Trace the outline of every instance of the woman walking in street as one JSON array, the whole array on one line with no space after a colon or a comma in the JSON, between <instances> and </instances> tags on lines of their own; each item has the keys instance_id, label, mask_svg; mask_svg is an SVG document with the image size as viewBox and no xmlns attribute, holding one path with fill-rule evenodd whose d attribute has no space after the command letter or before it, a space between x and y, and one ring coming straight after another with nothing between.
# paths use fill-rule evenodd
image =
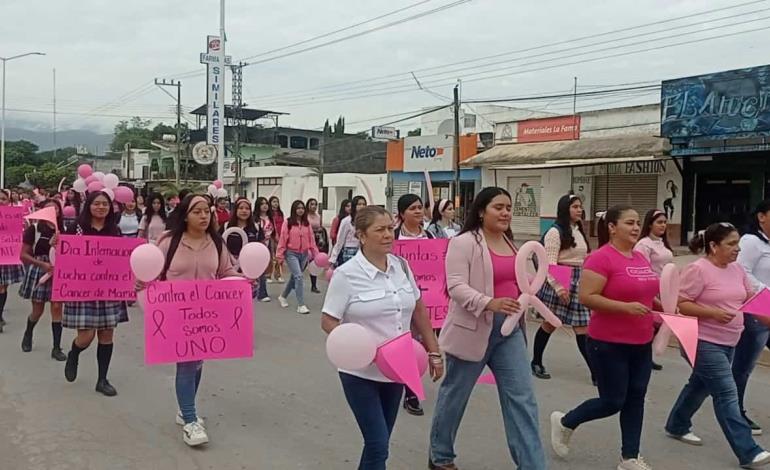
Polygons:
<instances>
[{"instance_id":1,"label":"woman walking in street","mask_svg":"<svg viewBox=\"0 0 770 470\"><path fill-rule=\"evenodd\" d=\"M268 200L263 197L258 197L254 205L255 220L263 234L264 237L262 241L268 248L272 256L274 256L273 245L275 237L275 232L274 225L270 216L270 206ZM272 274L273 259L272 259L267 269L259 279L259 283L257 299L263 302L270 302L271 300L267 291L267 284Z\"/></svg>"},{"instance_id":2,"label":"woman walking in street","mask_svg":"<svg viewBox=\"0 0 770 470\"><path fill-rule=\"evenodd\" d=\"M590 248L582 224L583 208L581 199L574 195L565 195L560 198L557 204L557 218L553 225L546 233L543 240L549 264L569 267L571 273L569 285L562 285L550 274L537 296L566 325L572 326L578 350L591 371L586 345L586 334L590 316L590 310L580 302L578 296L578 287L582 272L582 267ZM534 337L534 351L531 366L532 374L539 379L550 379L551 375L547 371L543 364L543 354L555 327L544 320ZM595 384L595 376L591 372L591 381Z\"/></svg>"},{"instance_id":3,"label":"woman walking in street","mask_svg":"<svg viewBox=\"0 0 770 470\"><path fill-rule=\"evenodd\" d=\"M332 221L330 229L330 237L332 245L337 245L339 227L342 220L346 217L350 215L352 205L350 199L344 199L341 204L338 213Z\"/></svg>"},{"instance_id":4,"label":"woman walking in street","mask_svg":"<svg viewBox=\"0 0 770 470\"><path fill-rule=\"evenodd\" d=\"M119 217L118 226L123 237L132 238L137 238L138 236L139 228L142 216L137 207L135 198L132 198L131 200L125 203Z\"/></svg>"},{"instance_id":5,"label":"woman walking in street","mask_svg":"<svg viewBox=\"0 0 770 470\"><path fill-rule=\"evenodd\" d=\"M188 194L176 209L179 215L178 223L160 239L159 248L165 255L165 264L160 278L167 281L182 280L213 280L231 276L240 276L232 264L222 238L216 230L216 216L206 198L196 194ZM183 426L183 441L190 446L197 446L210 442L203 421L198 415L196 407L196 398L202 375L203 361L177 362L175 384L176 395L179 408L176 418L176 423Z\"/></svg>"},{"instance_id":6,"label":"woman walking in street","mask_svg":"<svg viewBox=\"0 0 770 470\"><path fill-rule=\"evenodd\" d=\"M273 223L274 229L274 238L271 253L273 256L273 268L269 282L275 281L280 283L284 282L282 275L282 262L279 262L275 256L282 231L284 223L284 214L280 207L280 200L276 195L269 198L269 216Z\"/></svg>"},{"instance_id":7,"label":"woman walking in street","mask_svg":"<svg viewBox=\"0 0 770 470\"><path fill-rule=\"evenodd\" d=\"M394 237L392 216L384 209L374 205L359 210L354 224L361 248L353 258L335 271L329 286L323 308L322 329L329 334L340 324L354 323L365 327L380 344L397 337L413 328L420 333L429 352L431 377L435 382L443 375L443 363L434 333L413 274L404 260L392 254L392 246ZM395 423L404 386L387 379L373 363L365 369L354 371L339 370L339 374L344 392L364 439L364 448L358 466L358 470L385 470L389 452L389 440Z\"/></svg>"},{"instance_id":8,"label":"woman walking in street","mask_svg":"<svg viewBox=\"0 0 770 470\"><path fill-rule=\"evenodd\" d=\"M454 221L455 217L455 208L453 203L446 199L442 199L434 207L431 220L426 230L432 234L434 238L445 239L454 238L461 230L461 226Z\"/></svg>"},{"instance_id":9,"label":"woman walking in street","mask_svg":"<svg viewBox=\"0 0 770 470\"><path fill-rule=\"evenodd\" d=\"M95 300L78 302L70 301L64 303L63 327L77 330L77 335L67 356L65 368L65 377L68 382L75 382L77 375L80 354L90 345L94 338L98 338L97 354L98 372L96 391L110 397L117 395L117 391L110 383L107 378L114 347L113 342L114 330L119 323L128 321L126 303L118 301ZM121 235L116 220L116 215L112 210L112 202L108 195L101 190L89 194L76 224L68 230L68 234L92 236L108 236L117 237Z\"/></svg>"},{"instance_id":10,"label":"woman walking in street","mask_svg":"<svg viewBox=\"0 0 770 470\"><path fill-rule=\"evenodd\" d=\"M34 329L44 312L46 303L50 303L52 337L53 341L51 357L58 361L65 361L66 357L61 348L62 326L62 303L51 301L53 280L50 279L44 283L39 282L42 276L46 274L53 275L53 267L49 257L51 248L56 244L56 235L64 229L61 205L57 200L49 199L42 204L39 208L55 207L57 215L57 225L44 221L39 221L28 226L24 231L21 258L26 267L24 278L19 293L22 298L30 300L32 305L32 311L28 318L21 346L23 353L32 351Z\"/></svg>"},{"instance_id":11,"label":"woman walking in street","mask_svg":"<svg viewBox=\"0 0 770 470\"><path fill-rule=\"evenodd\" d=\"M283 227L276 255L277 262L282 263L285 259L291 273L291 277L286 284L283 293L278 298L281 307L285 308L289 306L287 298L294 289L298 302L297 313L307 314L311 311L307 307L304 300L304 270L308 264L318 253L313 232L308 221L304 203L298 200L292 203L289 217Z\"/></svg>"},{"instance_id":12,"label":"woman walking in street","mask_svg":"<svg viewBox=\"0 0 770 470\"><path fill-rule=\"evenodd\" d=\"M508 337L501 334L502 325L508 316L517 314L521 308L517 300L519 293L516 283L515 268L516 251L509 237L512 205L510 194L502 188L488 187L476 195L460 234L450 240L446 258L446 278L450 304L439 342L446 355L446 376L439 389L431 428L429 469L456 470L454 443L469 398L484 367L488 366L495 376L509 452L518 469L542 470L547 468L539 432L537 404L528 367L523 317L516 328Z\"/></svg>"},{"instance_id":13,"label":"woman walking in street","mask_svg":"<svg viewBox=\"0 0 770 470\"><path fill-rule=\"evenodd\" d=\"M770 283L770 200L764 200L758 204L754 212L748 231L740 240L739 246L740 250L737 261L745 270L755 292L767 288ZM744 314L744 329L736 347L732 367L733 374L736 384L741 414L752 429L752 435L762 435L762 428L747 416L744 403L746 390L749 378L756 364L770 337L769 318L764 316Z\"/></svg>"},{"instance_id":14,"label":"woman walking in street","mask_svg":"<svg viewBox=\"0 0 770 470\"><path fill-rule=\"evenodd\" d=\"M246 233L247 239L247 243L258 242L263 242L265 239L264 233L261 228L254 220L250 200L246 197L239 197L235 202L232 213L229 220L220 227L220 233L224 233L228 229L234 227L240 228ZM226 246L233 260L235 260L234 265L238 268L238 259L244 243L242 237L235 233L230 233L228 237L224 240ZM260 277L260 286L254 285L253 292L253 298L257 297L262 288Z\"/></svg>"},{"instance_id":15,"label":"woman walking in street","mask_svg":"<svg viewBox=\"0 0 770 470\"><path fill-rule=\"evenodd\" d=\"M698 333L697 356L690 379L681 392L669 416L665 429L668 436L690 445L702 445L702 440L692 432L692 418L708 396L712 397L714 411L718 422L732 450L743 468L757 468L770 463L770 453L762 449L754 440L751 428L741 413L737 388L731 366L743 327L743 313L738 310L751 296L754 290L743 268L737 262L740 238L737 230L730 223L715 223L696 235L690 243L690 249L695 254L705 251L705 255L686 267L682 273L679 297L680 313L698 318Z\"/></svg>"},{"instance_id":16,"label":"woman walking in street","mask_svg":"<svg viewBox=\"0 0 770 470\"><path fill-rule=\"evenodd\" d=\"M156 244L162 233L166 230L167 216L165 203L163 197L158 193L153 193L149 199L149 203L146 208L144 215L141 220L138 232L138 237L146 239L151 243Z\"/></svg>"},{"instance_id":17,"label":"woman walking in street","mask_svg":"<svg viewBox=\"0 0 770 470\"><path fill-rule=\"evenodd\" d=\"M551 437L553 450L560 458L567 459L571 435L580 425L620 413L620 422L622 445L618 470L652 470L639 453L643 423L645 397L651 373L652 358L653 320L651 313L654 300L659 292L659 279L643 256L633 250L641 230L639 217L636 211L627 206L613 206L599 222L599 249L593 252L585 261L579 287L579 301L591 309L587 347L589 360L597 381L599 397L586 401L565 415L559 411L551 414Z\"/></svg>"},{"instance_id":18,"label":"woman walking in street","mask_svg":"<svg viewBox=\"0 0 770 470\"><path fill-rule=\"evenodd\" d=\"M340 223L337 239L329 259L338 267L342 265L354 256L358 252L359 246L359 241L356 236L354 225L355 218L358 210L362 209L367 206L367 202L365 198L359 195L352 198L350 215L344 218Z\"/></svg>"},{"instance_id":19,"label":"woman walking in street","mask_svg":"<svg viewBox=\"0 0 770 470\"><path fill-rule=\"evenodd\" d=\"M317 248L318 248L319 253L328 253L329 244L328 243L328 237L323 225L321 214L319 214L319 205L317 199L311 198L307 200L305 205L307 212L307 217L314 235ZM321 293L317 286L317 276L310 274L311 286L311 292L316 293Z\"/></svg>"},{"instance_id":20,"label":"woman walking in street","mask_svg":"<svg viewBox=\"0 0 770 470\"><path fill-rule=\"evenodd\" d=\"M0 265L0 330L1 332L6 324L4 317L4 310L7 300L7 292L10 285L21 282L25 275L25 271L22 265ZM0 207L9 207L12 205L9 191L5 189L0 189Z\"/></svg>"}]
</instances>

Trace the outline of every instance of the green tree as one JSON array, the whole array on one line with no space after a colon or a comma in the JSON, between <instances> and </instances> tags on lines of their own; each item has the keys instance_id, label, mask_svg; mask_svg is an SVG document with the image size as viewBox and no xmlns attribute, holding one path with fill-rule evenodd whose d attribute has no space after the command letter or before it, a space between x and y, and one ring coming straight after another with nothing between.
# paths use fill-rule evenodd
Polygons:
<instances>
[{"instance_id":1,"label":"green tree","mask_svg":"<svg viewBox=\"0 0 770 470\"><path fill-rule=\"evenodd\" d=\"M36 163L35 155L39 150L38 146L31 142L24 140L17 141L6 142L5 155L5 163L7 167L24 164L32 164Z\"/></svg>"},{"instance_id":2,"label":"green tree","mask_svg":"<svg viewBox=\"0 0 770 470\"><path fill-rule=\"evenodd\" d=\"M150 144L153 138L153 131L148 127L152 124L150 120L144 120L139 117L134 117L127 121L125 120L119 122L114 129L114 136L110 147L114 151L123 151L127 143L133 148L141 148L146 149L151 148Z\"/></svg>"}]
</instances>

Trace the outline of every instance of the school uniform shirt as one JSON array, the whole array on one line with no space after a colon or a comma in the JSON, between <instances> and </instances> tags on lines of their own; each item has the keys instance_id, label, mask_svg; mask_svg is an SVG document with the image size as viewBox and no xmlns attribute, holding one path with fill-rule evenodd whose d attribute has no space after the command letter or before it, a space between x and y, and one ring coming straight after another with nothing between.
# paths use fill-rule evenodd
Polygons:
<instances>
[{"instance_id":1,"label":"school uniform shirt","mask_svg":"<svg viewBox=\"0 0 770 470\"><path fill-rule=\"evenodd\" d=\"M663 268L666 264L673 263L673 252L666 247L662 239L651 236L642 238L637 243L634 250L640 253L649 261L654 272L659 275L662 273Z\"/></svg>"},{"instance_id":2,"label":"school uniform shirt","mask_svg":"<svg viewBox=\"0 0 770 470\"><path fill-rule=\"evenodd\" d=\"M558 227L551 227L546 233L543 240L545 249L549 264L556 264L577 267L582 266L585 259L588 253L588 247L582 234L577 225L572 225L572 235L575 242L575 246L561 251L561 235Z\"/></svg>"},{"instance_id":3,"label":"school uniform shirt","mask_svg":"<svg viewBox=\"0 0 770 470\"><path fill-rule=\"evenodd\" d=\"M740 238L740 250L737 261L743 268L752 284L753 290L757 292L762 289L767 288L770 284L770 243L764 235L747 234Z\"/></svg>"},{"instance_id":4,"label":"school uniform shirt","mask_svg":"<svg viewBox=\"0 0 770 470\"><path fill-rule=\"evenodd\" d=\"M322 312L340 320L341 324L354 323L363 326L374 338L378 345L410 331L411 319L416 303L420 298L420 291L407 264L394 255L388 254L388 268L384 273L367 260L363 253L359 252L349 261L335 270L327 291ZM342 370L339 371L362 378L380 382L393 382L381 373L373 363L364 369L354 371Z\"/></svg>"},{"instance_id":5,"label":"school uniform shirt","mask_svg":"<svg viewBox=\"0 0 770 470\"><path fill-rule=\"evenodd\" d=\"M22 238L23 243L33 248L32 257L48 256L50 251L50 239L55 235L55 230L47 224L40 221L38 224L29 226L24 230ZM38 233L39 237L36 243L35 238Z\"/></svg>"},{"instance_id":6,"label":"school uniform shirt","mask_svg":"<svg viewBox=\"0 0 770 470\"><path fill-rule=\"evenodd\" d=\"M136 212L131 214L122 213L120 219L118 223L118 227L119 227L123 236L136 236L138 232L139 227L140 219Z\"/></svg>"}]
</instances>

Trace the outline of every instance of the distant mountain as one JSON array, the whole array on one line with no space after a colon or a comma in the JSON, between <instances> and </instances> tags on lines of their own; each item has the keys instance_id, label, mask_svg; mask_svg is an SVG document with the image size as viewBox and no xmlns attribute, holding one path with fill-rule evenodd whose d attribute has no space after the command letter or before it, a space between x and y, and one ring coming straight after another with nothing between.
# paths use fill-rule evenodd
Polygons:
<instances>
[{"instance_id":1,"label":"distant mountain","mask_svg":"<svg viewBox=\"0 0 770 470\"><path fill-rule=\"evenodd\" d=\"M86 130L63 130L56 133L56 147L61 148L68 147L85 146L91 154L98 155L104 155L104 152L109 150L109 146L113 138L112 134L100 134ZM51 131L34 130L17 128L6 128L6 141L26 140L38 145L41 151L50 150L54 148L53 139L53 135Z\"/></svg>"}]
</instances>

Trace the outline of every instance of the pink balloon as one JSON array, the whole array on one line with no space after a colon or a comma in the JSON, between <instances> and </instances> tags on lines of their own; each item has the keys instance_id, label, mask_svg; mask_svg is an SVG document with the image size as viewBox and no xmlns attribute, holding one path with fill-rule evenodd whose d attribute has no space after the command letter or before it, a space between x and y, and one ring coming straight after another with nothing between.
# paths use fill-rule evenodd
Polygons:
<instances>
[{"instance_id":1,"label":"pink balloon","mask_svg":"<svg viewBox=\"0 0 770 470\"><path fill-rule=\"evenodd\" d=\"M130 264L135 277L142 282L150 282L154 280L161 274L165 261L164 253L155 245L147 243L147 244L140 245L133 250L130 257Z\"/></svg>"},{"instance_id":2,"label":"pink balloon","mask_svg":"<svg viewBox=\"0 0 770 470\"><path fill-rule=\"evenodd\" d=\"M517 283L521 293L533 295L537 293L545 282L548 270L548 261L544 246L536 241L528 241L518 251L515 261L515 270ZM530 283L528 275L527 267L529 256L533 254L536 256L538 263L538 269L534 278Z\"/></svg>"},{"instance_id":3,"label":"pink balloon","mask_svg":"<svg viewBox=\"0 0 770 470\"><path fill-rule=\"evenodd\" d=\"M76 192L80 193L84 193L87 188L87 184L84 178L79 178L73 182L73 188Z\"/></svg>"},{"instance_id":4,"label":"pink balloon","mask_svg":"<svg viewBox=\"0 0 770 470\"><path fill-rule=\"evenodd\" d=\"M96 180L98 181L93 181L89 183L87 188L88 192L95 192L100 191L104 188L104 184L100 181Z\"/></svg>"},{"instance_id":5,"label":"pink balloon","mask_svg":"<svg viewBox=\"0 0 770 470\"><path fill-rule=\"evenodd\" d=\"M331 281L332 277L334 273L334 270L330 268L325 273L325 277L327 281Z\"/></svg>"},{"instance_id":6,"label":"pink balloon","mask_svg":"<svg viewBox=\"0 0 770 470\"><path fill-rule=\"evenodd\" d=\"M665 265L661 273L660 282L660 296L663 312L673 314L677 313L677 308L680 282L679 269L672 263Z\"/></svg>"},{"instance_id":7,"label":"pink balloon","mask_svg":"<svg viewBox=\"0 0 770 470\"><path fill-rule=\"evenodd\" d=\"M125 186L119 186L113 190L115 196L115 200L120 203L125 204L133 200L134 196L133 191L129 188Z\"/></svg>"},{"instance_id":8,"label":"pink balloon","mask_svg":"<svg viewBox=\"0 0 770 470\"><path fill-rule=\"evenodd\" d=\"M85 180L86 185L87 185L95 181L99 181L98 180L95 176L91 175L85 178Z\"/></svg>"},{"instance_id":9,"label":"pink balloon","mask_svg":"<svg viewBox=\"0 0 770 470\"><path fill-rule=\"evenodd\" d=\"M109 197L110 200L115 201L115 195L113 190L105 187L101 190Z\"/></svg>"},{"instance_id":10,"label":"pink balloon","mask_svg":"<svg viewBox=\"0 0 770 470\"><path fill-rule=\"evenodd\" d=\"M319 253L319 254L315 256L314 261L317 266L321 268L328 268L330 263L329 262L329 258L328 254L324 253Z\"/></svg>"},{"instance_id":11,"label":"pink balloon","mask_svg":"<svg viewBox=\"0 0 770 470\"><path fill-rule=\"evenodd\" d=\"M226 277L220 279L222 280L231 281L246 281L248 280L244 278L239 276L230 276Z\"/></svg>"},{"instance_id":12,"label":"pink balloon","mask_svg":"<svg viewBox=\"0 0 770 470\"><path fill-rule=\"evenodd\" d=\"M92 167L90 165L86 164L82 164L78 167L77 171L78 175L82 178L87 178L92 175L93 171Z\"/></svg>"},{"instance_id":13,"label":"pink balloon","mask_svg":"<svg viewBox=\"0 0 770 470\"><path fill-rule=\"evenodd\" d=\"M119 184L119 178L115 175L111 173L110 174L106 174L103 179L103 182L107 188L112 189L114 190Z\"/></svg>"},{"instance_id":14,"label":"pink balloon","mask_svg":"<svg viewBox=\"0 0 770 470\"><path fill-rule=\"evenodd\" d=\"M239 264L244 275L250 279L258 279L266 270L270 262L271 258L269 250L263 243L257 242L251 242L243 246L239 256Z\"/></svg>"},{"instance_id":15,"label":"pink balloon","mask_svg":"<svg viewBox=\"0 0 770 470\"><path fill-rule=\"evenodd\" d=\"M359 370L365 368L371 364L375 357L377 350L376 340L368 330L359 324L349 323L338 325L329 335L326 342L326 351L329 359L337 368L348 370Z\"/></svg>"},{"instance_id":16,"label":"pink balloon","mask_svg":"<svg viewBox=\"0 0 770 470\"><path fill-rule=\"evenodd\" d=\"M422 344L413 338L413 345L418 367L418 370L421 377L425 375L428 370L428 354Z\"/></svg>"},{"instance_id":17,"label":"pink balloon","mask_svg":"<svg viewBox=\"0 0 770 470\"><path fill-rule=\"evenodd\" d=\"M76 211L74 207L72 206L67 206L63 208L62 213L65 218L74 218L76 215Z\"/></svg>"},{"instance_id":18,"label":"pink balloon","mask_svg":"<svg viewBox=\"0 0 770 470\"><path fill-rule=\"evenodd\" d=\"M220 180L214 180L212 184L214 186L218 189L221 189L223 186L223 182Z\"/></svg>"}]
</instances>

